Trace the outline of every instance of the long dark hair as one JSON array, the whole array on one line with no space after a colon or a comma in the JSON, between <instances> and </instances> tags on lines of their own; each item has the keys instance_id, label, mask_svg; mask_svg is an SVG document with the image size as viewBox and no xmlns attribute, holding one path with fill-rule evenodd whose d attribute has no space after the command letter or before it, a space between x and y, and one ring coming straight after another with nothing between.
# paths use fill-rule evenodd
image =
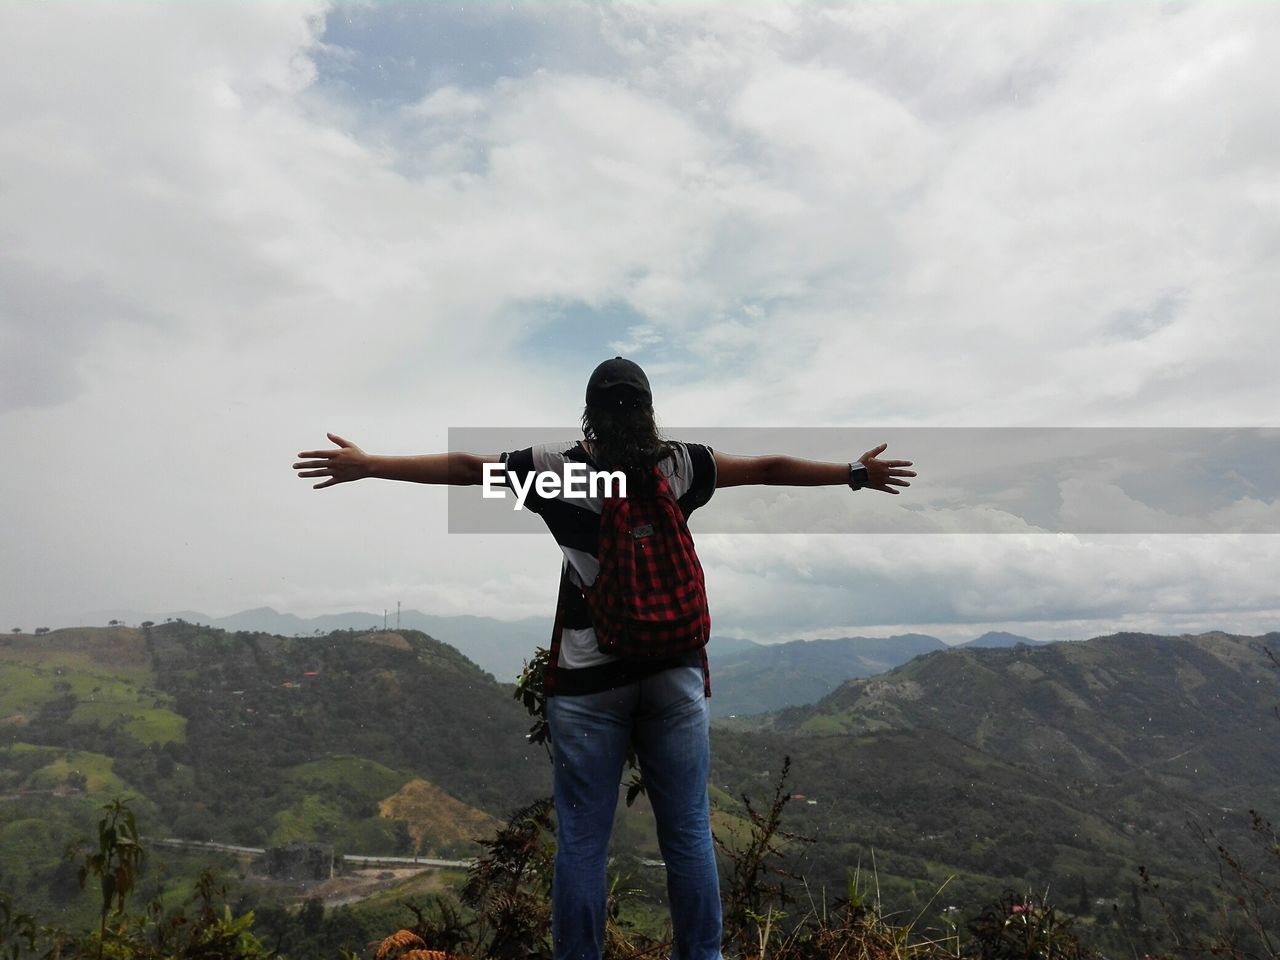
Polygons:
<instances>
[{"instance_id":1,"label":"long dark hair","mask_svg":"<svg viewBox=\"0 0 1280 960\"><path fill-rule=\"evenodd\" d=\"M662 438L658 430L652 405L645 399L630 393L608 398L602 402L585 406L582 418L583 437L591 443L591 455L597 466L611 470L623 470L627 476L628 491L651 492L653 487L653 468L665 459L674 456L676 448L673 443Z\"/></svg>"}]
</instances>

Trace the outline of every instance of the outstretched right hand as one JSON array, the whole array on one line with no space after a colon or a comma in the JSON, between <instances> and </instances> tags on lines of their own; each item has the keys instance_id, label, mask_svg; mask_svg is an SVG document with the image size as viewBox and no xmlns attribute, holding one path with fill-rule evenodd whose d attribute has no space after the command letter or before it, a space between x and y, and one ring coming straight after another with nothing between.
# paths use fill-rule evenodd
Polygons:
<instances>
[{"instance_id":1,"label":"outstretched right hand","mask_svg":"<svg viewBox=\"0 0 1280 960\"><path fill-rule=\"evenodd\" d=\"M335 449L299 452L298 456L303 459L292 465L300 478L324 477L328 478L312 486L315 490L338 484L371 477L370 465L371 457L355 444L333 433L326 433L328 439L339 446Z\"/></svg>"},{"instance_id":2,"label":"outstretched right hand","mask_svg":"<svg viewBox=\"0 0 1280 960\"><path fill-rule=\"evenodd\" d=\"M910 487L910 481L901 478L917 476L916 471L904 469L913 465L913 461L903 460L879 460L878 456L886 450L887 444L883 443L860 456L857 460L868 468L868 481L864 488L876 490L897 495L901 492L894 487Z\"/></svg>"}]
</instances>

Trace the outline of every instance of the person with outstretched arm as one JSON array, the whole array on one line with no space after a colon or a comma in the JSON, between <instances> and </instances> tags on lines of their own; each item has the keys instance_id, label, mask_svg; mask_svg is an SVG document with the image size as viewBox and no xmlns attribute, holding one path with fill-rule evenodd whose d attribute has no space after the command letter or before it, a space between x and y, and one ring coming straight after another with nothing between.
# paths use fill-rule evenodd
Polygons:
<instances>
[{"instance_id":1,"label":"person with outstretched arm","mask_svg":"<svg viewBox=\"0 0 1280 960\"><path fill-rule=\"evenodd\" d=\"M703 633L689 650L677 645L643 658L615 653L594 589L614 573L606 555L617 545L610 528L622 507L618 495L574 496L572 489L539 488L532 478L543 471L565 476L568 465L621 473L634 504L666 500L678 534L691 548L684 520L719 488L751 484L804 486L843 485L897 495L916 475L909 460L880 460L888 444L880 444L851 463L815 461L780 455L735 457L699 444L664 440L656 428L649 380L634 362L616 357L597 366L588 380L581 438L496 454L454 452L416 456L376 456L334 433L327 434L334 448L301 452L293 469L320 489L369 477L431 484L480 485L498 472L511 487L527 492L523 506L540 514L563 551L562 576L546 680L558 845L552 891L553 942L556 960L599 960L603 952L607 897L606 856L628 747L635 747L667 871L674 960L721 960L721 908L708 801L710 680ZM652 538L652 522L628 531L639 539ZM702 588L701 566L694 561L692 574Z\"/></svg>"}]
</instances>

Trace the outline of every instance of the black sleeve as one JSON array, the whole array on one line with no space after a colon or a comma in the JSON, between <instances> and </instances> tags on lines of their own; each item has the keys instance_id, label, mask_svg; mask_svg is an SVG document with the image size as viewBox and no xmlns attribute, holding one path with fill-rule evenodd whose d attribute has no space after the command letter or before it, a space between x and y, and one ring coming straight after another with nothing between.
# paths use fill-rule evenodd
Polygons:
<instances>
[{"instance_id":1,"label":"black sleeve","mask_svg":"<svg viewBox=\"0 0 1280 960\"><path fill-rule=\"evenodd\" d=\"M692 483L687 492L679 499L679 503L686 516L709 501L716 488L717 470L712 449L703 444L687 443L686 446L692 466Z\"/></svg>"}]
</instances>

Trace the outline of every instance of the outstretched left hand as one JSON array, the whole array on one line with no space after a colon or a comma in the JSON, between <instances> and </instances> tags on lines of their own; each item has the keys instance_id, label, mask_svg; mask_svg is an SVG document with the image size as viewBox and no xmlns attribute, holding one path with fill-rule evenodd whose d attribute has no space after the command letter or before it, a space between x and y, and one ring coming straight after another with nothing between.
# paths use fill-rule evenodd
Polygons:
<instances>
[{"instance_id":1,"label":"outstretched left hand","mask_svg":"<svg viewBox=\"0 0 1280 960\"><path fill-rule=\"evenodd\" d=\"M901 492L896 487L909 487L911 482L900 478L917 476L915 471L903 468L913 466L912 461L900 460L881 460L877 457L887 449L887 443L882 443L857 459L868 468L868 481L862 489L872 489L896 495Z\"/></svg>"}]
</instances>

